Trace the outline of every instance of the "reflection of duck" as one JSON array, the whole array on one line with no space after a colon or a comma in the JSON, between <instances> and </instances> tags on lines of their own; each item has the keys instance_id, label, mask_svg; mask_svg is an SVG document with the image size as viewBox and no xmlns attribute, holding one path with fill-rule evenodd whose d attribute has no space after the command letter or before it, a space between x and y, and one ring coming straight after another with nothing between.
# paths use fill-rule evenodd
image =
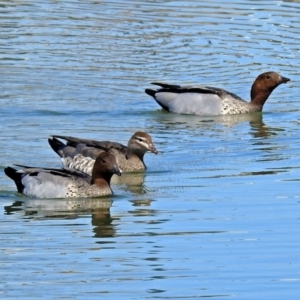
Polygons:
<instances>
[{"instance_id":1,"label":"reflection of duck","mask_svg":"<svg viewBox=\"0 0 300 300\"><path fill-rule=\"evenodd\" d=\"M262 122L262 113L256 112L257 113L239 114L234 115L212 116L208 117L196 116L189 116L177 114L173 114L161 113L155 115L156 121L165 125L168 129L173 128L171 129L184 128L189 129L189 128L193 129L209 128L213 124L222 124L228 127L234 126L242 122L249 122L258 123Z\"/></svg>"},{"instance_id":2,"label":"reflection of duck","mask_svg":"<svg viewBox=\"0 0 300 300\"><path fill-rule=\"evenodd\" d=\"M109 212L112 202L112 200L108 198L98 198L58 199L31 199L25 198L23 202L23 208L26 215L31 215L35 217L47 218L52 217L59 217L64 218L77 217L84 214L91 213L94 211L100 211Z\"/></svg>"},{"instance_id":3,"label":"reflection of duck","mask_svg":"<svg viewBox=\"0 0 300 300\"><path fill-rule=\"evenodd\" d=\"M278 132L283 131L284 131L284 129L271 127L266 126L264 122L261 120L262 121L256 120L254 120L250 122L251 131L249 132L256 138L267 138L271 136L277 135Z\"/></svg>"},{"instance_id":4,"label":"reflection of duck","mask_svg":"<svg viewBox=\"0 0 300 300\"><path fill-rule=\"evenodd\" d=\"M153 201L154 200L148 199L140 199L142 200L137 199L136 200L132 200L129 202L132 202L132 205L138 207L143 207L150 206Z\"/></svg>"},{"instance_id":5,"label":"reflection of duck","mask_svg":"<svg viewBox=\"0 0 300 300\"><path fill-rule=\"evenodd\" d=\"M15 201L12 205L4 206L4 209L7 214L13 214L14 212L18 212L23 210L23 202L21 201Z\"/></svg>"},{"instance_id":6,"label":"reflection of duck","mask_svg":"<svg viewBox=\"0 0 300 300\"><path fill-rule=\"evenodd\" d=\"M134 200L131 200L132 204L135 208L134 210L127 211L130 213L134 216L136 217L143 216L153 216L157 214L157 210L151 209L146 207L150 207L153 200L149 199L138 199Z\"/></svg>"},{"instance_id":7,"label":"reflection of duck","mask_svg":"<svg viewBox=\"0 0 300 300\"><path fill-rule=\"evenodd\" d=\"M9 214L19 211L24 211L25 216L33 219L37 219L41 220L46 219L76 219L83 215L85 216L89 214L91 215L91 222L94 227L93 231L96 237L103 237L114 236L116 233L116 228L113 223L113 219L110 213L110 208L112 204L112 200L109 198L93 198L71 199L31 199L24 197L21 201L17 201L9 206L5 206L5 211Z\"/></svg>"},{"instance_id":8,"label":"reflection of duck","mask_svg":"<svg viewBox=\"0 0 300 300\"><path fill-rule=\"evenodd\" d=\"M263 121L263 115L259 112L255 113L241 114L234 115L214 116L209 117L189 116L182 115L176 114L171 114L163 113L156 114L155 119L158 123L164 124L167 129L206 129L204 128L210 129L213 125L217 124L221 124L227 127L231 127L243 122L248 122L250 126L250 134L254 136L255 138L260 137L267 137L272 136L278 134L276 133L284 129L268 127Z\"/></svg>"},{"instance_id":9,"label":"reflection of duck","mask_svg":"<svg viewBox=\"0 0 300 300\"><path fill-rule=\"evenodd\" d=\"M101 209L94 209L93 208L91 218L92 216L91 222L93 226L93 229L94 237L111 237L115 236L116 232L116 226L112 222L116 219L112 217L111 216L109 209L105 210ZM97 242L100 243L102 242Z\"/></svg>"},{"instance_id":10,"label":"reflection of duck","mask_svg":"<svg viewBox=\"0 0 300 300\"><path fill-rule=\"evenodd\" d=\"M121 185L123 190L126 190L132 193L139 194L145 194L145 190L143 185L145 178L145 173L143 172L134 172L130 173L123 173L122 176L118 177L112 178L112 184L116 184ZM117 188L115 185L115 189Z\"/></svg>"}]
</instances>

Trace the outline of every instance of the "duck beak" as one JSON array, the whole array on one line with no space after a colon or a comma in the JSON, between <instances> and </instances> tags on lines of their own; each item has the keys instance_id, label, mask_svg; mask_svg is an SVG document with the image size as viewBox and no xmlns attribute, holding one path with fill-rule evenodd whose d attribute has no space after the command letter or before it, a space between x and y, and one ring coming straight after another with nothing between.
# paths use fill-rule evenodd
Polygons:
<instances>
[{"instance_id":1,"label":"duck beak","mask_svg":"<svg viewBox=\"0 0 300 300\"><path fill-rule=\"evenodd\" d=\"M121 172L117 165L114 165L111 170L113 174L115 174L119 176L121 176Z\"/></svg>"},{"instance_id":2,"label":"duck beak","mask_svg":"<svg viewBox=\"0 0 300 300\"><path fill-rule=\"evenodd\" d=\"M150 143L149 148L148 150L153 153L156 154L158 154L158 152L156 148L155 148L153 144L151 144Z\"/></svg>"},{"instance_id":3,"label":"duck beak","mask_svg":"<svg viewBox=\"0 0 300 300\"><path fill-rule=\"evenodd\" d=\"M288 83L286 82L290 81L290 79L286 77L282 76L280 76L281 78L280 79L280 83Z\"/></svg>"}]
</instances>

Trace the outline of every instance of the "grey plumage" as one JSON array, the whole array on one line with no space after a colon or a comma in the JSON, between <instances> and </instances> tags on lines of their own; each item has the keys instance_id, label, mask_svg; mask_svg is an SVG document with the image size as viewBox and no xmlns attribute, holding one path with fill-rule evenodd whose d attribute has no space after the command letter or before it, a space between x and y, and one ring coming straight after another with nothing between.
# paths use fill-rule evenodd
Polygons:
<instances>
[{"instance_id":1,"label":"grey plumage","mask_svg":"<svg viewBox=\"0 0 300 300\"><path fill-rule=\"evenodd\" d=\"M15 181L18 192L31 197L44 198L62 198L85 197L93 197L113 194L110 185L110 180L113 174L121 175L114 156L110 153L106 152L102 152L97 157L94 164L91 176L87 174L77 170L65 168L63 169L41 168L37 167L19 166L22 169L18 170L8 166L4 171L6 175Z\"/></svg>"}]
</instances>

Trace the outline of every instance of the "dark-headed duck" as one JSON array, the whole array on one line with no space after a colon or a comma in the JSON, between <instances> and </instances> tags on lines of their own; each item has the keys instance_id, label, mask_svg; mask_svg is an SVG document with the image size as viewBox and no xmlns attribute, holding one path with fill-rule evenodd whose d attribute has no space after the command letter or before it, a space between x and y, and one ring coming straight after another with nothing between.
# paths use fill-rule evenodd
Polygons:
<instances>
[{"instance_id":1,"label":"dark-headed duck","mask_svg":"<svg viewBox=\"0 0 300 300\"><path fill-rule=\"evenodd\" d=\"M91 176L77 170L71 169L62 169L40 168L21 166L22 170L17 170L11 167L6 167L4 170L5 174L15 182L18 192L30 197L41 198L63 198L86 197L95 197L109 195L113 193L110 187L110 180L113 174L121 175L114 156L108 152L103 152L98 155L95 161Z\"/></svg>"},{"instance_id":2,"label":"dark-headed duck","mask_svg":"<svg viewBox=\"0 0 300 300\"><path fill-rule=\"evenodd\" d=\"M207 86L186 86L172 85L154 82L152 84L160 86L161 88L157 90L147 89L145 91L148 95L152 96L161 107L169 112L181 114L208 115L218 115L237 114L261 111L266 101L274 89L281 84L290 81L290 79L282 76L275 72L266 72L259 75L254 82L251 89L251 102L246 102L238 96L223 89Z\"/></svg>"}]
</instances>

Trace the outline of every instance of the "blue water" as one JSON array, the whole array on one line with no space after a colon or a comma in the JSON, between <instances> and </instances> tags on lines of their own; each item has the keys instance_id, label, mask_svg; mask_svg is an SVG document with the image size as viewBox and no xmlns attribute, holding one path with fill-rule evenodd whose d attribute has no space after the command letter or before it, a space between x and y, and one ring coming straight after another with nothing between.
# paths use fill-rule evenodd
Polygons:
<instances>
[{"instance_id":1,"label":"blue water","mask_svg":"<svg viewBox=\"0 0 300 300\"><path fill-rule=\"evenodd\" d=\"M4 1L0 1L0 69L1 73L0 112L1 143L0 162L1 245L0 250L0 297L4 299L97 299L196 299L200 298L227 299L298 299L300 291L299 193L300 169L299 123L300 117L299 90L300 74L299 19L300 3L296 1L164 1ZM14 183L2 173L5 166L15 164L51 167L60 167L60 159L48 146L47 137L52 134L69 135L126 143L137 129L151 134L159 155L147 154L145 159L148 169L143 173L124 174L119 184L113 186L114 196L95 199L58 200L30 199L16 193ZM289 83L279 86L267 101L263 113L218 117L181 116L163 112L144 91L154 81L187 84L205 84L225 88L248 100L250 87L256 75L272 69L291 79Z\"/></svg>"}]
</instances>

